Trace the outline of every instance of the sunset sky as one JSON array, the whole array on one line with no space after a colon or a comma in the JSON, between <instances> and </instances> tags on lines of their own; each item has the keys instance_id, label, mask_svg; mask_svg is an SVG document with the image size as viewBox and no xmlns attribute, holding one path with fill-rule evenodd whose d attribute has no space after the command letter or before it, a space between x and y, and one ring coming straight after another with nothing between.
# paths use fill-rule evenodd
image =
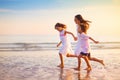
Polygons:
<instances>
[{"instance_id":1,"label":"sunset sky","mask_svg":"<svg viewBox=\"0 0 120 80\"><path fill-rule=\"evenodd\" d=\"M43 34L47 35L52 34L50 35L54 35L58 32L54 30L54 26L56 22L61 22L67 25L68 26L68 30L73 32L74 34L76 30L76 29L74 21L74 16L77 14L81 14L86 19L92 21L92 22L90 25L89 34L95 36L116 36L120 37L120 0L0 0L0 35L43 35Z\"/></svg>"}]
</instances>

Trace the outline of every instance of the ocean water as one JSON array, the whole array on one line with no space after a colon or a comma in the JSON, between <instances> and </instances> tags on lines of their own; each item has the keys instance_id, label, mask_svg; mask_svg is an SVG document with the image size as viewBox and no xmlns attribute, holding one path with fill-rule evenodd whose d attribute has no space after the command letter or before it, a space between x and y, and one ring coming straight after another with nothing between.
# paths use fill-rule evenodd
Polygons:
<instances>
[{"instance_id":1,"label":"ocean water","mask_svg":"<svg viewBox=\"0 0 120 80\"><path fill-rule=\"evenodd\" d=\"M37 51L52 50L58 50L58 48L56 46L59 41L59 37L58 36L44 35L33 35L35 36L30 35L22 36L24 35L20 35L14 36L16 35L11 36L3 35L5 36L0 36L0 51ZM107 41L109 42L105 41L98 43L100 44L95 44L91 42L90 43L91 49L95 50L96 49L120 49L120 42L119 40L117 41ZM74 50L76 43L76 42L71 39L71 42L73 50ZM71 38L70 36L69 40Z\"/></svg>"}]
</instances>

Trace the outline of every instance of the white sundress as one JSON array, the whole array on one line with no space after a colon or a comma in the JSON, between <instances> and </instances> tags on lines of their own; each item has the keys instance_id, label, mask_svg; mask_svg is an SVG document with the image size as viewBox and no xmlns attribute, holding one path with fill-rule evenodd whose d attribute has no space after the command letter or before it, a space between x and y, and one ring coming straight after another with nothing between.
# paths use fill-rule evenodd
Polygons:
<instances>
[{"instance_id":1,"label":"white sundress","mask_svg":"<svg viewBox=\"0 0 120 80\"><path fill-rule=\"evenodd\" d=\"M79 25L76 25L77 29L76 28L77 33L77 37L78 39L76 44L75 51L74 50L75 55L79 56L79 55L81 51L81 45L79 44L81 44L80 40L81 42L80 37L80 33L78 33L78 29Z\"/></svg>"},{"instance_id":2,"label":"white sundress","mask_svg":"<svg viewBox=\"0 0 120 80\"><path fill-rule=\"evenodd\" d=\"M89 36L85 35L87 34L81 33L83 34L78 33L78 29L77 32L77 38L78 38L75 50L75 55L79 56L81 52L88 53L90 52L90 48L88 38L89 40ZM79 26L80 25L77 25L77 30Z\"/></svg>"},{"instance_id":3,"label":"white sundress","mask_svg":"<svg viewBox=\"0 0 120 80\"><path fill-rule=\"evenodd\" d=\"M65 30L62 30L60 33L60 40L62 41L62 45L59 51L60 54L66 55L70 53L71 55L73 53L70 42L68 40L66 35L65 34Z\"/></svg>"},{"instance_id":4,"label":"white sundress","mask_svg":"<svg viewBox=\"0 0 120 80\"><path fill-rule=\"evenodd\" d=\"M87 34L83 33L80 34L80 39L81 45L80 43L81 48L81 52L86 53L90 53L89 38L89 36Z\"/></svg>"}]
</instances>

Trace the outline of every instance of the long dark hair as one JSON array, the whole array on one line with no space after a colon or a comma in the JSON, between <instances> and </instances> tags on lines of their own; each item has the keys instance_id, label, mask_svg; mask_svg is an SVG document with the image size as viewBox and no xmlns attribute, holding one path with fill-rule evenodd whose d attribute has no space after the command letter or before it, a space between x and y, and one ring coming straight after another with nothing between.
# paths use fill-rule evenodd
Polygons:
<instances>
[{"instance_id":1,"label":"long dark hair","mask_svg":"<svg viewBox=\"0 0 120 80\"><path fill-rule=\"evenodd\" d=\"M80 27L81 28L82 32L85 32L83 33L87 34L87 30L88 28L86 26L82 25L78 27Z\"/></svg>"},{"instance_id":2,"label":"long dark hair","mask_svg":"<svg viewBox=\"0 0 120 80\"><path fill-rule=\"evenodd\" d=\"M77 18L80 22L80 27L82 25L86 26L87 30L89 27L89 23L91 23L91 21L87 20L86 20L82 17L83 16L79 14L74 17Z\"/></svg>"},{"instance_id":3,"label":"long dark hair","mask_svg":"<svg viewBox=\"0 0 120 80\"><path fill-rule=\"evenodd\" d=\"M55 26L55 30L57 26L58 27L61 27L65 29L67 28L65 24L60 23L56 23Z\"/></svg>"}]
</instances>

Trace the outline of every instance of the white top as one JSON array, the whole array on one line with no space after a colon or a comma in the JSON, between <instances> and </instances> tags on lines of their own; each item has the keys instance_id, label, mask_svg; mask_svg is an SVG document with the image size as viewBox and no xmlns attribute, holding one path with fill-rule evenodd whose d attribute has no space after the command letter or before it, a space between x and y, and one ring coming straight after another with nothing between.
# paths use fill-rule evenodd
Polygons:
<instances>
[{"instance_id":1,"label":"white top","mask_svg":"<svg viewBox=\"0 0 120 80\"><path fill-rule=\"evenodd\" d=\"M78 33L78 29L79 25L76 25L77 37L78 39L76 44L75 51L74 50L75 55L79 56L77 55L79 55L81 51L80 47L81 49L80 43L81 45L80 39L79 35L80 37L80 33Z\"/></svg>"},{"instance_id":2,"label":"white top","mask_svg":"<svg viewBox=\"0 0 120 80\"><path fill-rule=\"evenodd\" d=\"M88 42L89 37L84 33L80 34L78 31L78 29L79 25L76 25L77 37L78 38L75 50L75 55L79 56L78 55L81 53L79 52L89 53L90 52L89 41Z\"/></svg>"},{"instance_id":3,"label":"white top","mask_svg":"<svg viewBox=\"0 0 120 80\"><path fill-rule=\"evenodd\" d=\"M65 30L62 30L60 33L60 40L62 41L62 45L59 51L60 54L66 55L70 53L71 55L73 52L71 46L67 38L67 35L65 34Z\"/></svg>"},{"instance_id":4,"label":"white top","mask_svg":"<svg viewBox=\"0 0 120 80\"><path fill-rule=\"evenodd\" d=\"M65 45L67 46L68 45L68 41L67 37L65 33L65 30L62 30L60 33L60 40L62 41L62 45L66 46Z\"/></svg>"},{"instance_id":5,"label":"white top","mask_svg":"<svg viewBox=\"0 0 120 80\"><path fill-rule=\"evenodd\" d=\"M81 33L79 37L80 38L80 42L81 52L88 53L90 52L89 40L89 36L87 34L83 33Z\"/></svg>"},{"instance_id":6,"label":"white top","mask_svg":"<svg viewBox=\"0 0 120 80\"><path fill-rule=\"evenodd\" d=\"M78 31L78 29L79 25L76 25L77 36L78 40L77 41L77 45L80 45L80 36L79 38L80 34Z\"/></svg>"}]
</instances>

